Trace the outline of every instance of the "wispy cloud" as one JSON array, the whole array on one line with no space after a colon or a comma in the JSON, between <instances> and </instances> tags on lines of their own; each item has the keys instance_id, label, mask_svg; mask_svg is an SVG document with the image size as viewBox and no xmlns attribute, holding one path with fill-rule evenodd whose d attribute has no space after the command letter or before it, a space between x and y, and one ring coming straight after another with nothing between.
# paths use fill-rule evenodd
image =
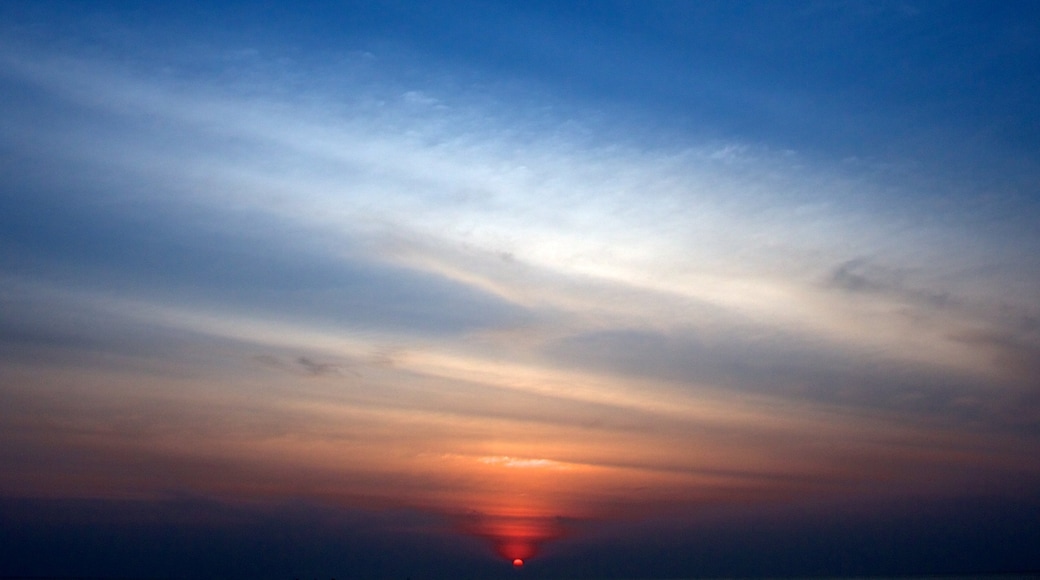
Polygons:
<instances>
[{"instance_id":1,"label":"wispy cloud","mask_svg":"<svg viewBox=\"0 0 1040 580\"><path fill-rule=\"evenodd\" d=\"M279 74L247 75L224 63L189 80L97 59L1 47L3 86L23 92L0 145L34 162L4 169L9 186L0 203L40 222L6 216L0 246L0 334L4 493L156 495L172 488L245 497L309 497L352 505L368 501L482 515L479 533L530 524L541 538L555 537L554 517L602 517L670 506L958 488L1040 476L1028 460L1036 449L1037 310L1024 290L1037 288L1025 247L1036 249L1035 235L994 226L965 237L963 206L932 214L871 171L826 166L810 156L735 139L666 144L604 139L594 120L507 110L505 96L477 100L447 86L398 87L310 81L311 92L279 92ZM977 275L995 259L1009 287Z\"/></svg>"}]
</instances>

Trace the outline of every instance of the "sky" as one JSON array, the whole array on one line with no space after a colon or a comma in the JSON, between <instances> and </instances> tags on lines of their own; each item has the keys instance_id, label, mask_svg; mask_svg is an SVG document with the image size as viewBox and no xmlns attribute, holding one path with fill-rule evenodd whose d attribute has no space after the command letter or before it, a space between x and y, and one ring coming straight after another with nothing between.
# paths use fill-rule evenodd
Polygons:
<instances>
[{"instance_id":1,"label":"sky","mask_svg":"<svg viewBox=\"0 0 1040 580\"><path fill-rule=\"evenodd\" d=\"M1032 2L405 2L49 2L0 2L0 575L178 578L645 578L996 573L1040 568L1040 161L1040 6Z\"/></svg>"}]
</instances>

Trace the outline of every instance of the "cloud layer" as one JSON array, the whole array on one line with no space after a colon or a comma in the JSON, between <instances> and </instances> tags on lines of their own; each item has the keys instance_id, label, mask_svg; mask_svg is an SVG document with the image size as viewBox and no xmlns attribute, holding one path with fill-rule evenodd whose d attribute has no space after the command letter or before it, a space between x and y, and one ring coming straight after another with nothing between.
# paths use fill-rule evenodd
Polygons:
<instances>
[{"instance_id":1,"label":"cloud layer","mask_svg":"<svg viewBox=\"0 0 1040 580\"><path fill-rule=\"evenodd\" d=\"M491 540L504 557L527 557L585 522L648 517L714 506L763 506L813 500L1029 495L1039 489L1040 345L1038 205L1015 189L980 188L906 165L832 157L743 136L647 140L636 115L603 120L590 102L513 101L505 85L459 88L460 70L409 77L407 52L351 50L329 65L228 46L171 53L161 40L132 57L98 43L78 53L10 28L0 45L0 91L11 113L2 118L3 191L0 195L0 466L0 496L138 500L185 493L237 501L314 501L349 508L409 508L445 515L455 529Z\"/></svg>"}]
</instances>

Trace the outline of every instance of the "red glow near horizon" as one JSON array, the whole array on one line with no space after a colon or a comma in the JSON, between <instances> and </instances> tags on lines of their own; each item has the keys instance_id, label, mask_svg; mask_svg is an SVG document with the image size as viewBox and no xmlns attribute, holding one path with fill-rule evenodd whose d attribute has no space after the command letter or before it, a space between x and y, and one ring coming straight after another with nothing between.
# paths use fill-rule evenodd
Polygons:
<instances>
[{"instance_id":1,"label":"red glow near horizon","mask_svg":"<svg viewBox=\"0 0 1040 580\"><path fill-rule=\"evenodd\" d=\"M539 548L544 542L560 537L563 532L554 518L542 517L495 516L481 515L470 520L465 526L468 533L487 539L492 543L497 554L518 567L523 565L524 561L536 555Z\"/></svg>"},{"instance_id":2,"label":"red glow near horizon","mask_svg":"<svg viewBox=\"0 0 1040 580\"><path fill-rule=\"evenodd\" d=\"M523 567L524 563L525 562L521 559L518 558L513 560L513 565L515 568L519 568Z\"/></svg>"}]
</instances>

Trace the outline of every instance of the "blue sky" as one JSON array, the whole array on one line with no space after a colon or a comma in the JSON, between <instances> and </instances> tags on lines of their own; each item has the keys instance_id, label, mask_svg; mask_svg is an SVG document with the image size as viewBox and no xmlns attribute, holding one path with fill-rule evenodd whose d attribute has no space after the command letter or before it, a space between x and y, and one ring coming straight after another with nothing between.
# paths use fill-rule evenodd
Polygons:
<instances>
[{"instance_id":1,"label":"blue sky","mask_svg":"<svg viewBox=\"0 0 1040 580\"><path fill-rule=\"evenodd\" d=\"M1 574L80 575L430 577L507 575L514 557L529 560L522 573L544 577L933 573L1021 570L1040 566L1028 548L1037 537L1040 353L1040 111L1032 89L1040 69L1040 12L1030 3L923 2L529 3L89 4L33 2L0 6L0 397L0 502L15 546Z\"/></svg>"}]
</instances>

